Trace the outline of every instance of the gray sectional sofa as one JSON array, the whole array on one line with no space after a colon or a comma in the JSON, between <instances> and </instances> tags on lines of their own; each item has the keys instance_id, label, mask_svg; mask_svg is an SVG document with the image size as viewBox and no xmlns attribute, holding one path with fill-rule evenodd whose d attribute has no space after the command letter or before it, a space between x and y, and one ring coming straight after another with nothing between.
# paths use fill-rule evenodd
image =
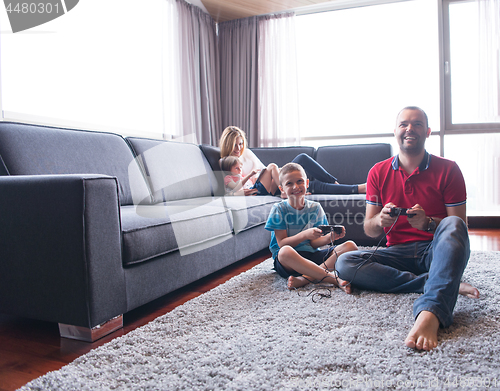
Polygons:
<instances>
[{"instance_id":1,"label":"gray sectional sofa","mask_svg":"<svg viewBox=\"0 0 500 391\"><path fill-rule=\"evenodd\" d=\"M125 313L266 248L271 235L263 227L272 205L281 200L276 197L224 197L218 164L219 150L215 147L133 137L125 138L116 134L56 128L17 123L0 122L0 294L0 312L59 323L62 336L92 341L120 327ZM345 183L363 183L372 164L392 155L389 144L312 148L306 147L276 148L255 148L255 152L265 163L273 161L281 165L302 152L310 154ZM348 238L365 245L374 244L363 232L361 223L364 213L364 195L339 196L314 194L309 197L321 201L331 222L346 225Z\"/></svg>"}]
</instances>

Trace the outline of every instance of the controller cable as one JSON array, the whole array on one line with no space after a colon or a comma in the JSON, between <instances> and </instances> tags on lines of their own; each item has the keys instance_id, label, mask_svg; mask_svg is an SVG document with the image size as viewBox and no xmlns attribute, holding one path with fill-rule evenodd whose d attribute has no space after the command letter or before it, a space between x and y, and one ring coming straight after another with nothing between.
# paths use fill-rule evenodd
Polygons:
<instances>
[{"instance_id":1,"label":"controller cable","mask_svg":"<svg viewBox=\"0 0 500 391\"><path fill-rule=\"evenodd\" d=\"M328 249L329 251L324 255L323 262L320 266L323 265L325 270L326 275L320 280L316 280L310 281L307 277L301 276L305 279L311 283L317 285L317 287L310 291L305 297L311 296L312 301L315 303L323 298L332 298L332 292L331 288L336 288L335 284L327 284L319 285L328 277L329 277L328 273L334 272L336 281L338 286L338 274L335 269L330 269L326 266L325 262L331 255L333 251L338 259L338 255L335 249L336 245L334 244L335 240L331 233L333 233L333 228L330 234L330 243ZM298 288L294 288L297 292L299 296L301 296L301 292Z\"/></svg>"},{"instance_id":2,"label":"controller cable","mask_svg":"<svg viewBox=\"0 0 500 391\"><path fill-rule=\"evenodd\" d=\"M328 277L328 274L320 280L314 280L312 281L307 278L303 276L306 280L313 284L318 285L318 287L310 291L306 296L307 297L312 296L312 301L315 303L323 298L332 298L332 293L331 288L335 288L339 287L338 277L338 273L334 265L333 269L329 269L325 264L326 260L325 258L329 257L332 251L329 251L325 256L322 264L325 268L325 273L334 272L337 283L337 287L333 284L319 286L324 279ZM396 217L396 219L385 234L379 241L375 248L368 258L358 265L355 271L353 278L344 286L346 287L352 284L359 269L367 263L374 255L379 248L382 242L387 236L391 231L397 222L401 213L401 210ZM335 249L336 245L334 244L335 240L332 236L329 246L333 251L338 259L338 255ZM301 296L298 288L294 288L297 292L299 296ZM327 294L320 291L320 290L326 290ZM319 297L319 299L315 298Z\"/></svg>"},{"instance_id":3,"label":"controller cable","mask_svg":"<svg viewBox=\"0 0 500 391\"><path fill-rule=\"evenodd\" d=\"M397 215L395 220L388 230L383 236L378 243L376 247L367 259L366 259L361 263L360 263L356 269L352 278L348 283L349 284L345 285L346 287L350 285L351 285L354 280L359 269L363 266L374 256L376 252L379 248L383 240L387 238L387 236L391 231L397 222L401 213L401 210Z\"/></svg>"}]
</instances>

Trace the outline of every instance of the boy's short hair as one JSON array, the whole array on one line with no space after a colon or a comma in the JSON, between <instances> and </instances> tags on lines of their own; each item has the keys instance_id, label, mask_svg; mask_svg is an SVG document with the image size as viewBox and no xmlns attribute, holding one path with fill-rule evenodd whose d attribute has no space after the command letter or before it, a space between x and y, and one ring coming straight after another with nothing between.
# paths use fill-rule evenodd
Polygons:
<instances>
[{"instance_id":1,"label":"boy's short hair","mask_svg":"<svg viewBox=\"0 0 500 391\"><path fill-rule=\"evenodd\" d=\"M222 171L226 172L230 172L232 167L237 163L241 162L240 161L238 157L234 156L227 156L221 159L220 160L220 166Z\"/></svg>"},{"instance_id":2,"label":"boy's short hair","mask_svg":"<svg viewBox=\"0 0 500 391\"><path fill-rule=\"evenodd\" d=\"M291 162L286 164L281 168L281 170L279 176L280 185L282 185L282 181L284 176L289 173L299 171L305 179L307 179L307 175L304 169L300 164Z\"/></svg>"}]
</instances>

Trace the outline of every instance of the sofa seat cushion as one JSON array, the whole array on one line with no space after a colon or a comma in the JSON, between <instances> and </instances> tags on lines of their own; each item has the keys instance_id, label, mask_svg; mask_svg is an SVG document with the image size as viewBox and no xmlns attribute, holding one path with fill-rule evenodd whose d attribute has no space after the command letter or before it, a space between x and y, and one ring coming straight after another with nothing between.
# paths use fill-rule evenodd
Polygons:
<instances>
[{"instance_id":1,"label":"sofa seat cushion","mask_svg":"<svg viewBox=\"0 0 500 391\"><path fill-rule=\"evenodd\" d=\"M232 217L230 211L225 207L222 198L202 197L190 199L166 202L153 205L125 206L121 208L121 214L123 245L123 261L124 265L138 264L171 252L178 251L183 255L198 251L212 246L230 238L233 234Z\"/></svg>"},{"instance_id":2,"label":"sofa seat cushion","mask_svg":"<svg viewBox=\"0 0 500 391\"><path fill-rule=\"evenodd\" d=\"M234 233L238 233L256 226L265 224L269 215L272 205L281 200L280 198L272 196L226 196L228 197L223 197L224 203L231 213L233 221Z\"/></svg>"}]
</instances>

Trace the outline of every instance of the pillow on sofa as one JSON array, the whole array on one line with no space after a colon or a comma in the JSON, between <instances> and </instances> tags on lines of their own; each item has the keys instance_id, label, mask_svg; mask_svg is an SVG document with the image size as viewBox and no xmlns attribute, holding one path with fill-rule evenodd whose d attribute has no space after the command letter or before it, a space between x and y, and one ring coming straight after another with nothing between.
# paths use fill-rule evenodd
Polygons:
<instances>
[{"instance_id":1,"label":"pillow on sofa","mask_svg":"<svg viewBox=\"0 0 500 391\"><path fill-rule=\"evenodd\" d=\"M42 175L65 174L99 174L111 176L118 178L118 182L121 205L131 205L143 201L147 203L151 201L149 190L140 168L136 163L132 152L122 136L115 134L103 132L68 129L18 123L0 122L0 159L2 163L0 170L0 175Z\"/></svg>"},{"instance_id":2,"label":"pillow on sofa","mask_svg":"<svg viewBox=\"0 0 500 391\"><path fill-rule=\"evenodd\" d=\"M256 155L266 166L271 163L276 163L280 167L290 162L297 156L302 153L309 155L310 157L314 157L315 149L314 147L300 146L293 146L289 147L273 147L251 148L251 149Z\"/></svg>"},{"instance_id":3,"label":"pillow on sofa","mask_svg":"<svg viewBox=\"0 0 500 391\"><path fill-rule=\"evenodd\" d=\"M220 155L220 147L215 147L207 144L203 144L199 146L201 150L206 158L211 168L215 175L216 181L213 185L214 195L223 196L224 194L224 179L219 165Z\"/></svg>"},{"instance_id":4,"label":"pillow on sofa","mask_svg":"<svg viewBox=\"0 0 500 391\"><path fill-rule=\"evenodd\" d=\"M316 153L315 159L320 164L329 172L336 176L340 184L358 184L366 182L368 173L375 163L379 162L392 156L392 149L390 144L380 143L362 144L330 146L325 146L319 147Z\"/></svg>"},{"instance_id":5,"label":"pillow on sofa","mask_svg":"<svg viewBox=\"0 0 500 391\"><path fill-rule=\"evenodd\" d=\"M212 184L215 180L214 175L206 159L197 145L186 143L130 137L127 140L135 152L144 168L154 199L154 203L191 198L213 196Z\"/></svg>"}]
</instances>

